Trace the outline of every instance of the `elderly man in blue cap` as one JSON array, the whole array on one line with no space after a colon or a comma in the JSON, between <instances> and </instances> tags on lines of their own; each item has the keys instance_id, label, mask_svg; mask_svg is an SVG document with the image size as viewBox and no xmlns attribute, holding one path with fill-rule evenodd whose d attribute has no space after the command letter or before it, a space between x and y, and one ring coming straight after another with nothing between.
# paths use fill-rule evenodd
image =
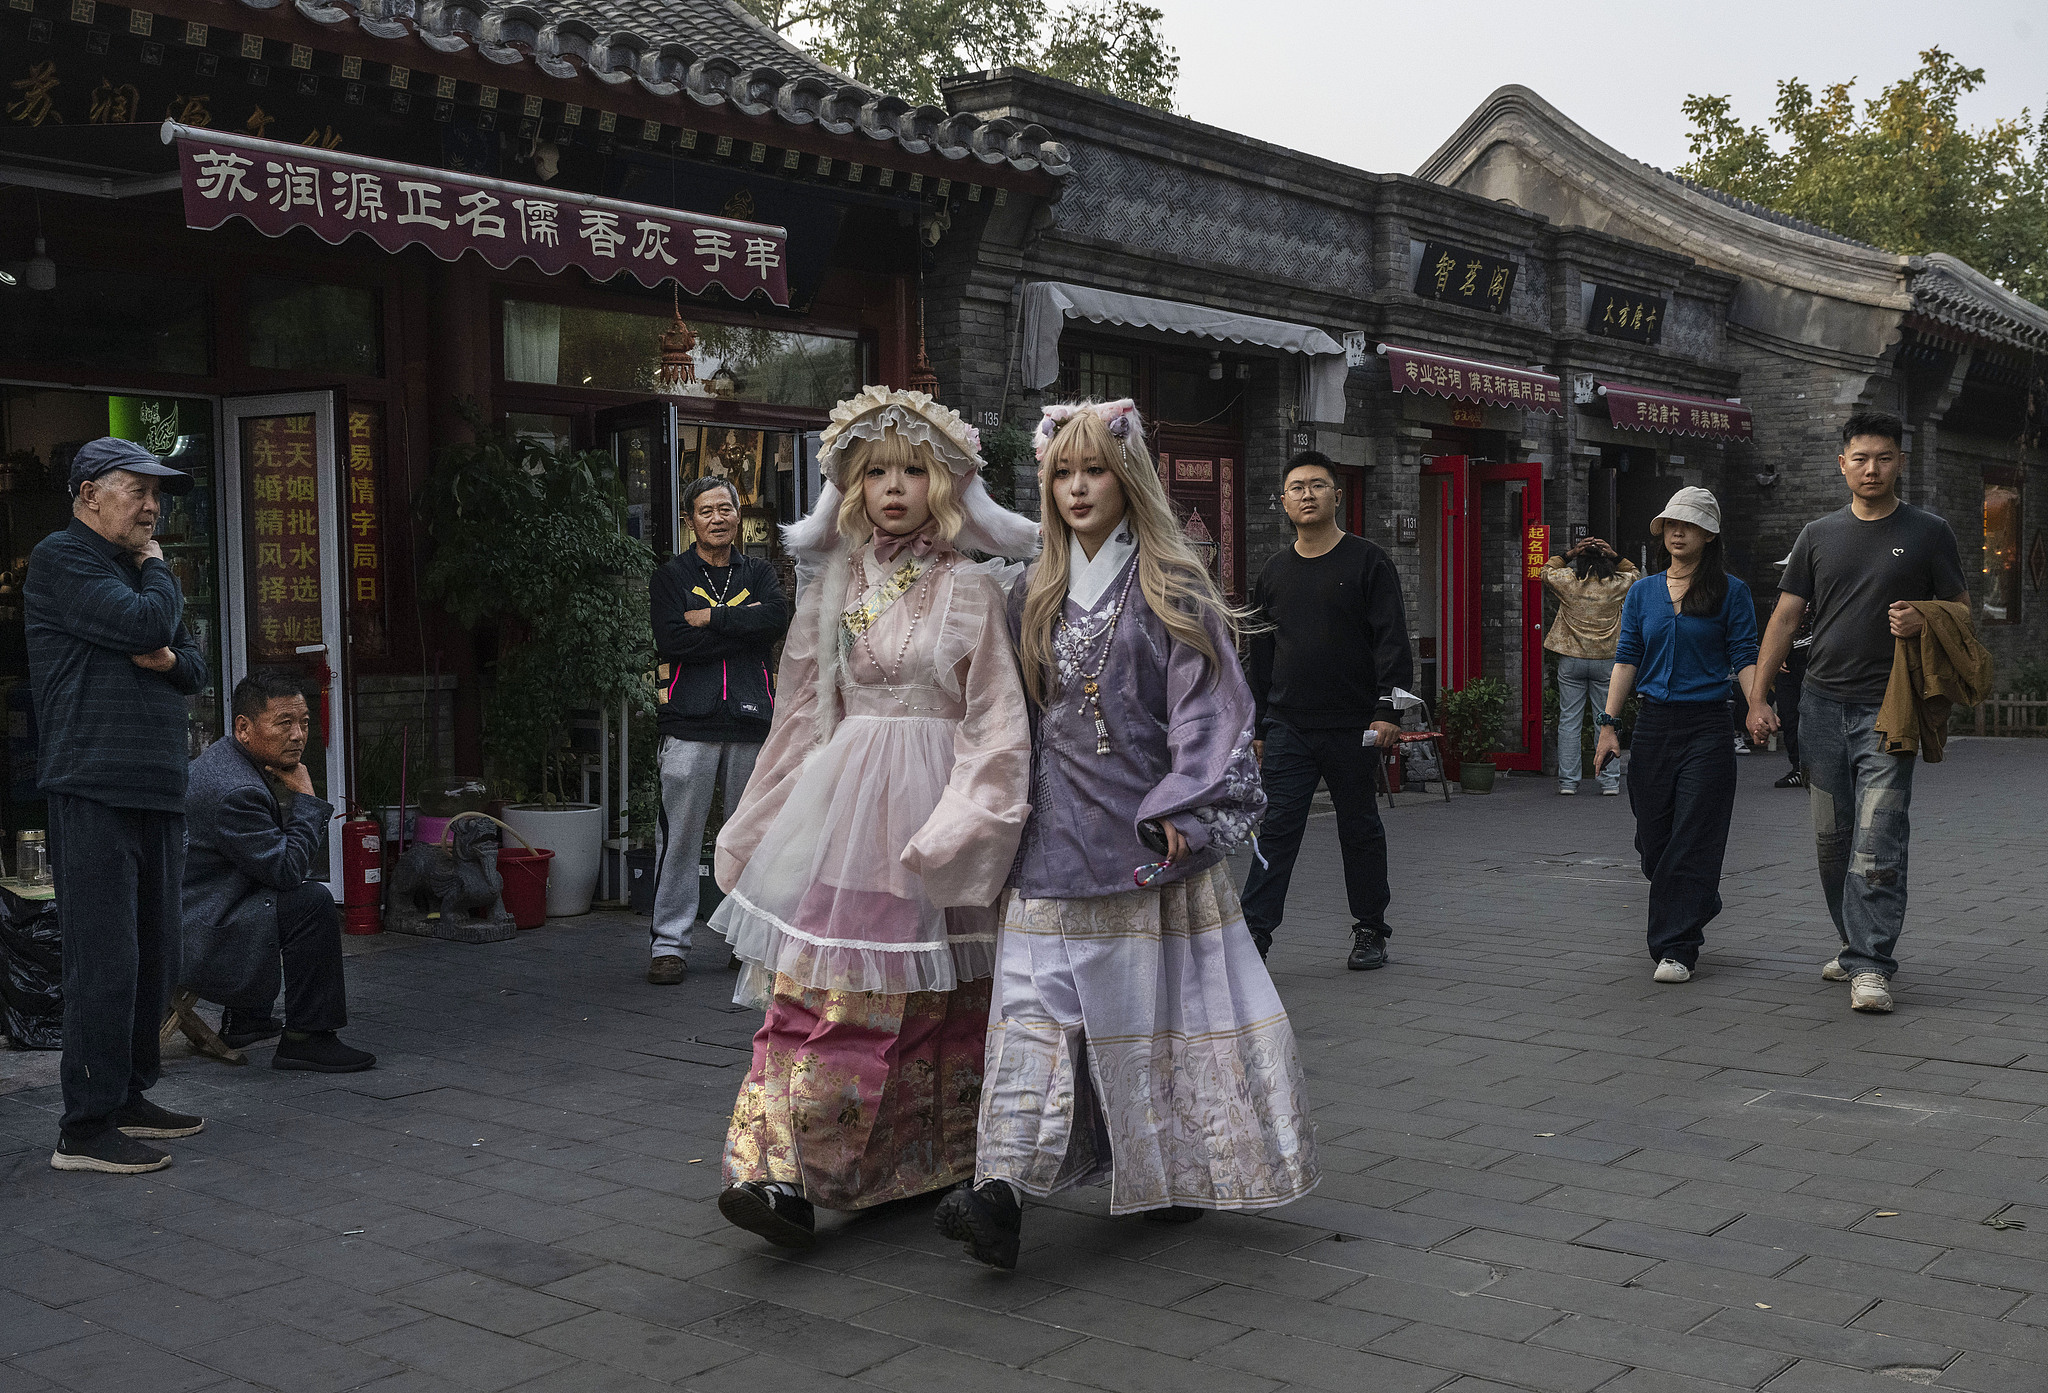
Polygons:
<instances>
[{"instance_id":1,"label":"elderly man in blue cap","mask_svg":"<svg viewBox=\"0 0 2048 1393\"><path fill-rule=\"evenodd\" d=\"M203 1119L168 1111L143 1096L159 1076L159 1030L177 971L187 769L187 697L201 690L208 674L183 617L183 596L153 537L164 493L184 494L195 481L130 441L104 437L79 449L71 467L72 522L36 545L23 587L33 698L40 734L38 785L47 797L57 905L63 941L63 1112L53 1168L123 1174L161 1170L172 1158L140 1140L189 1136L203 1129Z\"/></svg>"}]
</instances>

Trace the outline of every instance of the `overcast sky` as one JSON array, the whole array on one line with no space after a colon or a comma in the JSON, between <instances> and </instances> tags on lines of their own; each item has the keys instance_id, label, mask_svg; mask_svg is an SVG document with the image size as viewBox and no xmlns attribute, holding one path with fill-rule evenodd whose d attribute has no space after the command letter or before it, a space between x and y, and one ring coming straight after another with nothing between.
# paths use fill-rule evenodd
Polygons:
<instances>
[{"instance_id":1,"label":"overcast sky","mask_svg":"<svg viewBox=\"0 0 2048 1393\"><path fill-rule=\"evenodd\" d=\"M1404 0L1150 0L1164 10L1167 33L1183 61L1177 108L1197 120L1374 171L1412 173L1495 88L1511 82L1531 87L1590 132L1637 159L1669 170L1689 158L1680 103L1688 93L1730 94L1745 124L1765 124L1781 77L1800 77L1814 87L1855 77L1855 94L1867 97L1916 68L1918 51L1936 45L1986 72L1986 84L1964 102L1963 119L1974 126L2028 108L2037 120L2048 97L2048 7L2039 0L1863 0L1722 0L1712 5L1576 0Z\"/></svg>"}]
</instances>

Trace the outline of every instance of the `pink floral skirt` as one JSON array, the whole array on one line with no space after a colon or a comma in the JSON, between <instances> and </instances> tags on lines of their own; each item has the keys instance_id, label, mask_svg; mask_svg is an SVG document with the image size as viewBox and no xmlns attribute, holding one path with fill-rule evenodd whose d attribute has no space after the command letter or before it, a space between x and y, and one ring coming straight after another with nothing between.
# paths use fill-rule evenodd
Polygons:
<instances>
[{"instance_id":1,"label":"pink floral skirt","mask_svg":"<svg viewBox=\"0 0 2048 1393\"><path fill-rule=\"evenodd\" d=\"M972 1176L992 983L987 978L962 984L953 991L894 994L806 988L779 974L765 1021L755 1037L752 1065L736 1099L723 1160L723 1182L776 1181L799 1185L810 1202L830 1210L859 1209L951 1186Z\"/></svg>"}]
</instances>

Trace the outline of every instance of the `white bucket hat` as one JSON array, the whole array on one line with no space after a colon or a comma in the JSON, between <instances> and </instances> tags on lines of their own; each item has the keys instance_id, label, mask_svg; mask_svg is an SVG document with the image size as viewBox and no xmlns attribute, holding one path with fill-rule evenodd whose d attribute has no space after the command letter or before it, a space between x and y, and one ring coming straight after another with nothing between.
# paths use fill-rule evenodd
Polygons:
<instances>
[{"instance_id":1,"label":"white bucket hat","mask_svg":"<svg viewBox=\"0 0 2048 1393\"><path fill-rule=\"evenodd\" d=\"M1689 486L1680 489L1673 495L1663 510L1650 524L1652 535L1661 538L1665 521L1683 522L1695 525L1716 536L1721 533L1721 512L1719 503L1710 491L1701 487Z\"/></svg>"}]
</instances>

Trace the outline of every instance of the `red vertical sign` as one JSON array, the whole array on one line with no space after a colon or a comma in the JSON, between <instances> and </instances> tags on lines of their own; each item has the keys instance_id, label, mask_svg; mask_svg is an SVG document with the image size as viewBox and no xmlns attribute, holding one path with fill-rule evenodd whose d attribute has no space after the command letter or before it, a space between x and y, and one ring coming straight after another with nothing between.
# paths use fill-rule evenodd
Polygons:
<instances>
[{"instance_id":1,"label":"red vertical sign","mask_svg":"<svg viewBox=\"0 0 2048 1393\"><path fill-rule=\"evenodd\" d=\"M320 540L315 418L313 414L248 418L242 422L251 607L250 638L251 658L259 663L291 660L299 647L323 643L320 579Z\"/></svg>"},{"instance_id":2,"label":"red vertical sign","mask_svg":"<svg viewBox=\"0 0 2048 1393\"><path fill-rule=\"evenodd\" d=\"M386 648L385 605L379 488L384 454L384 407L375 403L350 406L348 421L348 453L344 515L348 550L350 630L356 652L380 656Z\"/></svg>"}]
</instances>

